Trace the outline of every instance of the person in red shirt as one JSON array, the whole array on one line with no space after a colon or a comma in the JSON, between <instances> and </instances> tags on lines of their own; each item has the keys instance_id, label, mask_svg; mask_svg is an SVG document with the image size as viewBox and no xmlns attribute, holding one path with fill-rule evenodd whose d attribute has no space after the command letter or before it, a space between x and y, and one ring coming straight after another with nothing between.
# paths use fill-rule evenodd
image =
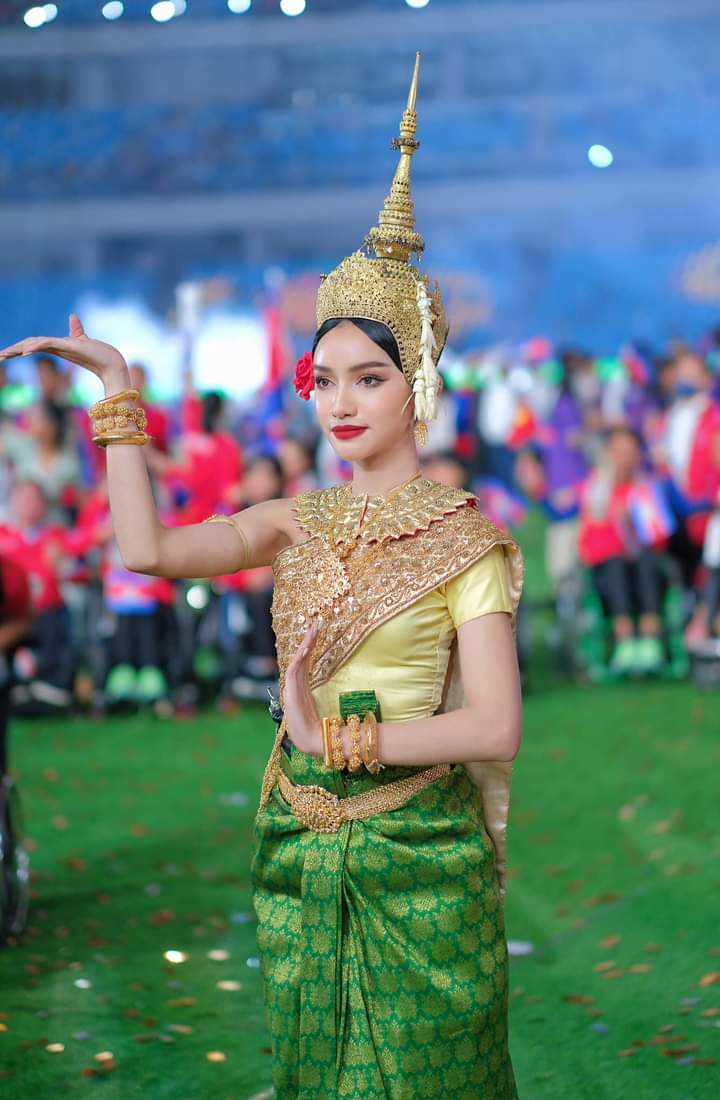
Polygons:
<instances>
[{"instance_id":1,"label":"person in red shirt","mask_svg":"<svg viewBox=\"0 0 720 1100\"><path fill-rule=\"evenodd\" d=\"M207 516L228 506L231 511L236 506L244 469L241 448L232 434L223 428L224 400L220 393L211 392L200 396L188 393L183 399L182 414L182 433L180 439L180 458L174 459L155 453L151 463L153 472L161 477L165 488L177 498L178 493L184 502L176 510L177 523L181 525L199 522Z\"/></svg>"},{"instance_id":2,"label":"person in red shirt","mask_svg":"<svg viewBox=\"0 0 720 1100\"><path fill-rule=\"evenodd\" d=\"M70 616L62 594L61 581L73 571L73 558L84 553L92 541L88 531L68 531L60 525L48 521L48 503L42 487L34 481L17 481L10 495L10 522L0 524L0 555L22 567L27 574L34 617L30 648L33 655L35 666L28 689L31 696L41 703L56 707L67 707L72 701L72 688L74 677L74 657Z\"/></svg>"},{"instance_id":3,"label":"person in red shirt","mask_svg":"<svg viewBox=\"0 0 720 1100\"><path fill-rule=\"evenodd\" d=\"M7 725L9 717L12 655L18 644L29 632L32 622L32 609L28 576L20 564L0 553L0 780L8 773Z\"/></svg>"},{"instance_id":4,"label":"person in red shirt","mask_svg":"<svg viewBox=\"0 0 720 1100\"><path fill-rule=\"evenodd\" d=\"M224 680L221 690L221 705L233 696L265 698L265 688L269 685L275 687L278 672L274 637L271 618L271 607L273 592L273 572L269 565L214 578L214 585L220 593L221 613L220 643L224 656ZM253 460L243 480L239 509L284 495L283 469L278 459L272 455L260 454ZM243 622L243 643L239 642L233 623Z\"/></svg>"},{"instance_id":5,"label":"person in red shirt","mask_svg":"<svg viewBox=\"0 0 720 1100\"><path fill-rule=\"evenodd\" d=\"M585 482L582 491L578 550L581 561L591 568L594 584L611 618L615 644L610 666L618 672L654 672L663 665L665 656L661 635L664 579L657 551L666 548L674 527L674 521L658 480L645 472L643 441L636 431L626 426L617 426L608 431L601 461Z\"/></svg>"},{"instance_id":6,"label":"person in red shirt","mask_svg":"<svg viewBox=\"0 0 720 1100\"><path fill-rule=\"evenodd\" d=\"M150 402L147 395L147 371L143 364L134 361L129 367L131 386L140 392L140 398L147 417L147 432L151 435L153 447L164 454L168 454L169 444L169 420L167 412L158 405Z\"/></svg>"}]
</instances>

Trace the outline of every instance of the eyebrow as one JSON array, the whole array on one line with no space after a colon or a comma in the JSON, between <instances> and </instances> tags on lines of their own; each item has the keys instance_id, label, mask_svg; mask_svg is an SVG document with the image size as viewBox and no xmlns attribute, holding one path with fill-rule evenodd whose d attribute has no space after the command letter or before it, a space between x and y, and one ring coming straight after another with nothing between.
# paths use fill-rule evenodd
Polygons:
<instances>
[{"instance_id":1,"label":"eyebrow","mask_svg":"<svg viewBox=\"0 0 720 1100\"><path fill-rule=\"evenodd\" d=\"M351 366L353 367L348 368L348 373L356 373L362 370L366 370L370 368L385 368L389 366L389 364L377 361L371 361ZM332 372L332 368L320 365L315 365L314 370L321 373L326 372Z\"/></svg>"}]
</instances>

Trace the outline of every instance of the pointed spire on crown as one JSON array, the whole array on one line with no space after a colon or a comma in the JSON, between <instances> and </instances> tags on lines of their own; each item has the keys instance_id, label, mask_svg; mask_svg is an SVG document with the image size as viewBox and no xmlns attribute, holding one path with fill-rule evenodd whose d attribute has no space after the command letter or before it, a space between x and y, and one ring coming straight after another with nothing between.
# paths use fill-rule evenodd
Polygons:
<instances>
[{"instance_id":1,"label":"pointed spire on crown","mask_svg":"<svg viewBox=\"0 0 720 1100\"><path fill-rule=\"evenodd\" d=\"M390 190L379 216L379 225L372 228L366 239L367 246L373 249L378 258L387 258L408 262L413 252L419 257L424 248L424 240L415 228L414 203L411 196L411 159L421 144L415 139L417 121L416 104L420 59L421 53L417 51L414 70L406 107L400 125L400 137L393 140L391 147L400 150L400 157Z\"/></svg>"}]
</instances>

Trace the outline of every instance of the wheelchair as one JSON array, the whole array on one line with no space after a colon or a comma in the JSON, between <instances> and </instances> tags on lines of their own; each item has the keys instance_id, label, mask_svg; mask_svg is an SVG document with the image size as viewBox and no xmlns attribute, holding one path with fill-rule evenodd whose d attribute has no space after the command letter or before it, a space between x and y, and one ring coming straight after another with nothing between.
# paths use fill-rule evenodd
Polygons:
<instances>
[{"instance_id":1,"label":"wheelchair","mask_svg":"<svg viewBox=\"0 0 720 1100\"><path fill-rule=\"evenodd\" d=\"M614 643L611 618L606 602L593 586L591 570L579 566L575 578L559 591L554 606L556 620L553 634L561 673L569 679L597 683L611 682L627 677L613 669L610 661ZM684 679L689 675L690 663L683 639L686 612L684 592L670 569L666 568L661 618L663 625L661 637L666 658L662 666L650 674L634 673L632 678L650 675L657 679L674 681Z\"/></svg>"},{"instance_id":2,"label":"wheelchair","mask_svg":"<svg viewBox=\"0 0 720 1100\"><path fill-rule=\"evenodd\" d=\"M30 863L28 852L23 842L23 830L20 798L17 785L9 774L3 773L0 777L0 946L21 934L26 927L29 904ZM7 725L10 712L10 678L7 666L3 659L0 671L0 759L7 761Z\"/></svg>"}]
</instances>

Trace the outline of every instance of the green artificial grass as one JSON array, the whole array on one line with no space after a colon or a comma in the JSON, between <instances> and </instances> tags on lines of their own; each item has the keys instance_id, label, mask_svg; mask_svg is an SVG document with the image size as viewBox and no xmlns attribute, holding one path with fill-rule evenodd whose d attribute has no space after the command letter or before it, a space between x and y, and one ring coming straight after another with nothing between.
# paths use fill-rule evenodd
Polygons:
<instances>
[{"instance_id":1,"label":"green artificial grass","mask_svg":"<svg viewBox=\"0 0 720 1100\"><path fill-rule=\"evenodd\" d=\"M143 717L14 723L10 759L22 795L27 835L32 842L33 898L29 929L19 945L0 950L0 1096L9 1100L73 1100L98 1095L115 1100L247 1100L270 1096L271 1056L263 1005L249 883L252 820L275 728L264 707L249 707L233 718L211 713L165 722ZM526 679L524 740L513 774L506 912L507 937L533 945L531 953L511 958L510 1042L521 1100L714 1100L720 1093L720 838L716 813L720 754L720 694L701 694L689 684L568 685L558 682L539 638L545 621L533 614L533 652ZM539 550L543 527L532 516L519 536L527 555L526 591L538 600L544 585ZM172 963L163 956L168 949L185 953L186 961Z\"/></svg>"},{"instance_id":2,"label":"green artificial grass","mask_svg":"<svg viewBox=\"0 0 720 1100\"><path fill-rule=\"evenodd\" d=\"M30 927L20 944L0 952L0 1094L16 1100L102 1096L182 1100L245 1100L270 1088L270 1046L264 1018L248 878L252 817L274 726L263 708L250 708L233 719L209 713L193 720L162 722L145 718L15 723L10 746L32 847L33 897ZM718 1095L720 1056L720 953L717 803L720 697L697 695L689 685L650 685L563 687L527 692L524 742L514 770L506 924L508 939L532 942L532 954L511 957L511 1046L521 1098L710 1098ZM166 950L185 952L185 962L167 962ZM208 1052L224 1052L225 1061L208 1061ZM94 1055L111 1052L109 1069ZM228 952L227 960L207 957L210 951ZM240 988L218 989L219 980L239 984Z\"/></svg>"}]
</instances>

